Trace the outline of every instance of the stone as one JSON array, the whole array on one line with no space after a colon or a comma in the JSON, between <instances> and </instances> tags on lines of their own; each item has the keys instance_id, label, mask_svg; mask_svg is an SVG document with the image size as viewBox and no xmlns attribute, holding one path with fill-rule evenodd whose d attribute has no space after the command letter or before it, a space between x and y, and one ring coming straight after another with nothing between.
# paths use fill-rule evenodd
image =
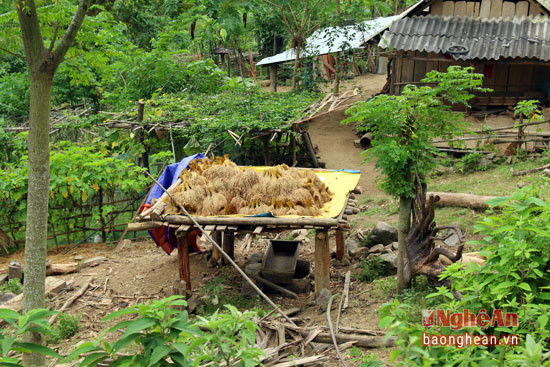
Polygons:
<instances>
[{"instance_id":1,"label":"stone","mask_svg":"<svg viewBox=\"0 0 550 367\"><path fill-rule=\"evenodd\" d=\"M302 237L307 237L308 235L308 230L306 229L297 229L292 231L291 234L293 238Z\"/></svg>"},{"instance_id":2,"label":"stone","mask_svg":"<svg viewBox=\"0 0 550 367\"><path fill-rule=\"evenodd\" d=\"M393 242L398 240L398 233L396 228L390 225L385 222L380 221L376 225L371 232L370 237L370 242L376 244L380 243L386 245L390 244Z\"/></svg>"},{"instance_id":3,"label":"stone","mask_svg":"<svg viewBox=\"0 0 550 367\"><path fill-rule=\"evenodd\" d=\"M392 244L384 246L384 251L383 249L382 253L391 253L393 250Z\"/></svg>"},{"instance_id":4,"label":"stone","mask_svg":"<svg viewBox=\"0 0 550 367\"><path fill-rule=\"evenodd\" d=\"M384 250L385 246L382 244L377 244L369 249L368 252L369 254L376 253L382 253Z\"/></svg>"},{"instance_id":5,"label":"stone","mask_svg":"<svg viewBox=\"0 0 550 367\"><path fill-rule=\"evenodd\" d=\"M251 255L250 254L249 260L248 258L247 264L251 264L262 263L263 259L263 254L261 253L255 253Z\"/></svg>"},{"instance_id":6,"label":"stone","mask_svg":"<svg viewBox=\"0 0 550 367\"><path fill-rule=\"evenodd\" d=\"M204 303L200 296L196 294L194 294L187 300L188 306L188 312L190 313L194 313L200 305L204 304Z\"/></svg>"},{"instance_id":7,"label":"stone","mask_svg":"<svg viewBox=\"0 0 550 367\"><path fill-rule=\"evenodd\" d=\"M451 246L451 247L455 246L460 242L459 239L458 235L454 232L450 236L443 241L447 246Z\"/></svg>"},{"instance_id":8,"label":"stone","mask_svg":"<svg viewBox=\"0 0 550 367\"><path fill-rule=\"evenodd\" d=\"M397 255L393 253L387 253L385 254L381 254L380 257L383 261L387 268L390 272L397 270Z\"/></svg>"},{"instance_id":9,"label":"stone","mask_svg":"<svg viewBox=\"0 0 550 367\"><path fill-rule=\"evenodd\" d=\"M262 264L260 263L256 263L254 264L250 264L246 265L245 269L245 273L249 276L259 276L262 269Z\"/></svg>"},{"instance_id":10,"label":"stone","mask_svg":"<svg viewBox=\"0 0 550 367\"><path fill-rule=\"evenodd\" d=\"M125 250L129 249L132 243L131 240L127 239L124 239L121 243L117 245L115 249L115 253L119 253L124 251Z\"/></svg>"},{"instance_id":11,"label":"stone","mask_svg":"<svg viewBox=\"0 0 550 367\"><path fill-rule=\"evenodd\" d=\"M357 252L354 253L352 257L352 255L349 256L352 258L358 259L363 257L367 255L369 250L370 249L366 247L362 247L358 249Z\"/></svg>"},{"instance_id":12,"label":"stone","mask_svg":"<svg viewBox=\"0 0 550 367\"><path fill-rule=\"evenodd\" d=\"M264 87L270 87L271 83L271 81L269 80L262 80L261 82L261 86Z\"/></svg>"},{"instance_id":13,"label":"stone","mask_svg":"<svg viewBox=\"0 0 550 367\"><path fill-rule=\"evenodd\" d=\"M0 295L0 304L2 304L14 298L16 295L12 293L4 293Z\"/></svg>"},{"instance_id":14,"label":"stone","mask_svg":"<svg viewBox=\"0 0 550 367\"><path fill-rule=\"evenodd\" d=\"M307 277L310 273L311 266L310 261L304 260L299 260L301 259L297 260L295 272L293 277L297 279L299 279Z\"/></svg>"},{"instance_id":15,"label":"stone","mask_svg":"<svg viewBox=\"0 0 550 367\"><path fill-rule=\"evenodd\" d=\"M397 251L399 247L399 243L397 242L392 242L391 246L392 246L393 251Z\"/></svg>"},{"instance_id":16,"label":"stone","mask_svg":"<svg viewBox=\"0 0 550 367\"><path fill-rule=\"evenodd\" d=\"M361 248L363 248L362 244L357 239L353 238L347 238L345 242L345 246L348 253L350 257L355 257L357 252L359 252Z\"/></svg>"},{"instance_id":17,"label":"stone","mask_svg":"<svg viewBox=\"0 0 550 367\"><path fill-rule=\"evenodd\" d=\"M76 261L81 261L85 258L81 255L75 255L74 257L73 255L73 260Z\"/></svg>"},{"instance_id":18,"label":"stone","mask_svg":"<svg viewBox=\"0 0 550 367\"><path fill-rule=\"evenodd\" d=\"M542 171L543 175L544 175L548 177L550 177L550 169L545 169Z\"/></svg>"},{"instance_id":19,"label":"stone","mask_svg":"<svg viewBox=\"0 0 550 367\"><path fill-rule=\"evenodd\" d=\"M329 301L331 296L331 292L329 289L323 288L318 293L315 300L316 304L316 305L320 307L322 311L326 311L327 307Z\"/></svg>"}]
</instances>

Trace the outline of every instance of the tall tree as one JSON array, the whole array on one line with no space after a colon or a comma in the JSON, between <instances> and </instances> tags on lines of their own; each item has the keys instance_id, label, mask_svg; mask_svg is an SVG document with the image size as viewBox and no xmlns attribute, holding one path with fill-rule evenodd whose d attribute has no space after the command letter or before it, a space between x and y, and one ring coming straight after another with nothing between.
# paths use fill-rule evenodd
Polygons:
<instances>
[{"instance_id":1,"label":"tall tree","mask_svg":"<svg viewBox=\"0 0 550 367\"><path fill-rule=\"evenodd\" d=\"M48 45L45 45L34 0L17 0L15 4L20 25L27 65L30 77L30 92L28 148L29 164L25 255L25 276L23 306L24 312L37 308L45 307L45 283L49 186L50 175L49 148L49 120L51 104L51 92L53 78L58 67L73 42L91 4L91 0L80 0L78 7L68 27L62 37L57 41L58 30L56 29ZM24 364L28 366L44 365L43 355L30 354L24 356ZM43 342L43 336L35 333L32 337L32 342L39 343Z\"/></svg>"},{"instance_id":2,"label":"tall tree","mask_svg":"<svg viewBox=\"0 0 550 367\"><path fill-rule=\"evenodd\" d=\"M292 1L284 0L264 0L266 3L279 10L283 19L285 25L292 39L292 45L295 51L295 59L292 80L292 88L295 88L297 84L297 73L299 66L301 53L303 49L307 37L320 26L320 22L315 17L319 10L320 0L312 1L308 0Z\"/></svg>"},{"instance_id":3,"label":"tall tree","mask_svg":"<svg viewBox=\"0 0 550 367\"><path fill-rule=\"evenodd\" d=\"M420 219L419 212L427 212L422 204L421 210L413 203L415 198L425 197L425 179L437 163L436 159L438 152L433 143L434 139L442 136L449 137L461 134L464 130L463 116L452 111L452 105L462 104L468 106L468 102L474 97L471 91L484 92L489 90L482 88L482 74L473 73L473 67L450 66L446 73L430 71L422 81L430 86L406 85L400 95L379 95L367 101L357 103L347 111L351 116L344 123L355 122L362 131L369 131L373 134L372 147L368 158L377 158L376 166L382 173L381 186L383 190L399 199L398 244L399 242L397 284L399 292L409 287L412 279L426 269L419 266L419 260L431 258L433 250L432 230L437 229L432 226L433 214L425 224L430 230L423 230L418 239L416 231L411 231L411 214L416 221Z\"/></svg>"}]
</instances>

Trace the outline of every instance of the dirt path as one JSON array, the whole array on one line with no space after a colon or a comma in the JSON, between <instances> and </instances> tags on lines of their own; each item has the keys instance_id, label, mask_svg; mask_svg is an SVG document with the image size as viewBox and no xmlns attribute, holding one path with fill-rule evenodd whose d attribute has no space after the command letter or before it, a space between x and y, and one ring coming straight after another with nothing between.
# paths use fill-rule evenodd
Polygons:
<instances>
[{"instance_id":1,"label":"dirt path","mask_svg":"<svg viewBox=\"0 0 550 367\"><path fill-rule=\"evenodd\" d=\"M346 169L361 170L361 175L360 184L364 195L373 196L386 196L376 185L374 181L377 174L374 167L375 163L371 161L363 164L364 156L361 156L362 149L354 147L354 140L358 139L351 125L342 125L340 122L346 118L344 111L335 111L335 112L313 120L309 125L309 132L313 143L317 146L319 155L322 161L326 163L326 168L337 169ZM355 79L355 83L350 83L348 87L359 88L361 93L357 100L364 100L379 92L386 80L386 76L379 74L367 74Z\"/></svg>"}]
</instances>

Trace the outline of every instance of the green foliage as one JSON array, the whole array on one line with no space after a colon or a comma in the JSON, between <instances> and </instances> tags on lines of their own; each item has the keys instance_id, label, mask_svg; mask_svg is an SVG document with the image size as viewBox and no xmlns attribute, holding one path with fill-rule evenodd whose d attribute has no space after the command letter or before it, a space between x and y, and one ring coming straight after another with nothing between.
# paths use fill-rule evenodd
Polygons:
<instances>
[{"instance_id":1,"label":"green foliage","mask_svg":"<svg viewBox=\"0 0 550 367\"><path fill-rule=\"evenodd\" d=\"M79 329L80 315L74 316L69 313L61 312L58 316L58 322L56 326L52 330L53 334L52 339L53 342L57 342L68 339L72 337L77 333Z\"/></svg>"},{"instance_id":2,"label":"green foliage","mask_svg":"<svg viewBox=\"0 0 550 367\"><path fill-rule=\"evenodd\" d=\"M383 367L384 363L380 360L376 354L372 353L366 354L362 354L359 350L359 349L355 347L351 349L350 355L354 357L352 360L359 362L359 367Z\"/></svg>"},{"instance_id":3,"label":"green foliage","mask_svg":"<svg viewBox=\"0 0 550 367\"><path fill-rule=\"evenodd\" d=\"M457 161L455 165L458 171L463 174L478 171L485 171L490 168L490 164L480 164L484 158L484 154L476 152L465 155Z\"/></svg>"},{"instance_id":4,"label":"green foliage","mask_svg":"<svg viewBox=\"0 0 550 367\"><path fill-rule=\"evenodd\" d=\"M371 282L381 276L385 275L387 272L387 268L382 258L378 255L376 255L362 260L362 268L360 272L355 276L358 280L366 282Z\"/></svg>"},{"instance_id":5,"label":"green foliage","mask_svg":"<svg viewBox=\"0 0 550 367\"><path fill-rule=\"evenodd\" d=\"M185 307L186 303L181 296L173 296L149 304L139 305L117 311L105 317L104 321L124 318L125 320L102 332L97 340L81 344L68 356L69 360L75 359L86 352L87 356L80 362L79 366L95 366L108 358L113 358L115 366L189 366L204 362L218 363L224 361L233 366L254 366L262 352L253 346L255 342L255 334L257 326L253 319L255 314L251 312L242 313L231 306L227 306L228 313L216 313L207 318L200 317L196 323L190 320L186 311L177 311L176 307ZM108 333L113 333L120 329L125 330L121 337L113 343L109 342ZM139 351L128 355L116 354L126 348L135 348Z\"/></svg>"},{"instance_id":6,"label":"green foliage","mask_svg":"<svg viewBox=\"0 0 550 367\"><path fill-rule=\"evenodd\" d=\"M542 120L543 116L542 117L542 112L539 107L540 101L536 100L523 100L518 102L514 109L514 116L516 117L527 118L529 122L533 120Z\"/></svg>"},{"instance_id":7,"label":"green foliage","mask_svg":"<svg viewBox=\"0 0 550 367\"><path fill-rule=\"evenodd\" d=\"M357 128L363 131L370 131L373 135L372 145L368 159L377 158L376 166L382 173L381 187L390 195L412 197L414 190L413 181L409 178L416 172L424 178L436 164L437 151L432 142L437 136L451 136L461 133L463 122L459 115L452 112L452 104L467 104L472 97L471 91L487 91L482 88L482 75L474 73L471 67L450 66L446 73L430 71L422 81L434 86L406 85L401 95L379 95L365 102L355 104L347 112L350 116L344 123L357 122Z\"/></svg>"},{"instance_id":8,"label":"green foliage","mask_svg":"<svg viewBox=\"0 0 550 367\"><path fill-rule=\"evenodd\" d=\"M47 318L57 312L43 309L32 310L23 315L8 309L0 309L0 318L8 324L8 327L3 327L0 331L0 366L23 366L20 358L14 355L21 353L36 353L55 358L62 358L57 352L47 347L31 343L23 342L21 340L23 336L29 333L39 333L45 335L51 334L51 330Z\"/></svg>"},{"instance_id":9,"label":"green foliage","mask_svg":"<svg viewBox=\"0 0 550 367\"><path fill-rule=\"evenodd\" d=\"M514 308L527 303L548 303L550 296L548 264L550 260L550 204L544 201L544 187L549 185L548 178L538 184L530 185L508 197L494 199L488 203L493 208L498 207L499 211L493 212L475 225L476 232L483 234L483 239L469 242L473 244L483 246L482 254L490 259L482 266L460 267L456 265L449 267L445 274L452 279L457 288L468 293L463 302L469 302L470 307L491 309L497 306Z\"/></svg>"},{"instance_id":10,"label":"green foliage","mask_svg":"<svg viewBox=\"0 0 550 367\"><path fill-rule=\"evenodd\" d=\"M94 145L84 147L66 142L60 142L52 147L50 154L51 175L50 182L50 200L49 219L51 224L69 230L74 229L80 219L68 210L72 208L76 208L98 201L101 193L103 199L114 198L115 194L132 197L140 193L147 184L147 178L141 174L142 169L131 162L121 154L120 150L112 150L118 143L108 146L104 143L98 142ZM16 222L25 222L26 212L27 179L28 171L28 157L22 154L16 162L7 164L6 169L0 172L0 223L6 223L13 226ZM101 219L110 215L116 209L111 205L104 205L91 208L92 219L96 225L101 224Z\"/></svg>"},{"instance_id":11,"label":"green foliage","mask_svg":"<svg viewBox=\"0 0 550 367\"><path fill-rule=\"evenodd\" d=\"M17 295L18 294L22 293L23 289L23 287L19 279L9 279L6 283L0 286L0 292L3 293L8 293L6 292L12 293Z\"/></svg>"},{"instance_id":12,"label":"green foliage","mask_svg":"<svg viewBox=\"0 0 550 367\"><path fill-rule=\"evenodd\" d=\"M391 354L392 362L401 357L396 365L411 366L466 365L499 366L503 365L520 366L550 366L549 338L550 332L548 326L550 310L550 281L548 267L550 260L550 206L540 194L546 192L549 184L547 178L525 188L509 197L495 199L489 204L494 208L498 206L499 211L491 213L476 225L476 229L484 238L474 243L484 246L482 253L489 258L482 267L474 263L467 266L456 264L447 268L443 276L452 280L453 288L463 296L460 300L456 300L450 290L443 286L426 298L440 300L437 308L460 312L467 308L469 312L478 313L483 310L490 312L497 309L518 314L519 326L503 327L490 325L484 329L479 326L465 326L460 330L453 330L447 327L440 327L430 331L447 335L464 333L490 335L516 334L520 336L520 346L513 348L506 346L495 346L490 348L470 346L461 350L453 346L443 347L423 347L421 337L426 330L418 323L418 312L412 300L405 298L410 304L401 303L397 298L393 303L385 304L380 310L381 319L380 326L390 330L390 334L399 336L396 342L398 349Z\"/></svg>"}]
</instances>

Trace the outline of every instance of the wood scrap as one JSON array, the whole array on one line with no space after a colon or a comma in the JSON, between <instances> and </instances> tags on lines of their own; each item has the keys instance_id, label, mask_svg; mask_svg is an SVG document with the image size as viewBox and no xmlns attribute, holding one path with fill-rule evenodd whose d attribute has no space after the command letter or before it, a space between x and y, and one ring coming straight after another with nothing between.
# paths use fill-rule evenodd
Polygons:
<instances>
[{"instance_id":1,"label":"wood scrap","mask_svg":"<svg viewBox=\"0 0 550 367\"><path fill-rule=\"evenodd\" d=\"M84 261L81 265L80 263L80 268L93 267L97 266L98 264L103 262L107 262L109 260L105 257L103 256L99 256Z\"/></svg>"},{"instance_id":2,"label":"wood scrap","mask_svg":"<svg viewBox=\"0 0 550 367\"><path fill-rule=\"evenodd\" d=\"M66 311L72 304L86 292L90 285L91 279L89 279L80 289L80 290L69 298L63 305L58 312L60 312L55 314L49 319L49 324L52 325L54 324L58 317L59 313Z\"/></svg>"},{"instance_id":3,"label":"wood scrap","mask_svg":"<svg viewBox=\"0 0 550 367\"><path fill-rule=\"evenodd\" d=\"M301 365L305 365L314 363L318 363L323 362L328 360L329 358L328 356L316 355L317 356L305 357L301 358L293 359L289 361L275 364L273 367L293 367Z\"/></svg>"},{"instance_id":4,"label":"wood scrap","mask_svg":"<svg viewBox=\"0 0 550 367\"><path fill-rule=\"evenodd\" d=\"M510 168L512 176L518 176L527 175L533 173L540 172L538 171L543 171L546 169L550 169L550 164L532 169L525 170L519 171L514 171L512 167L511 170Z\"/></svg>"},{"instance_id":5,"label":"wood scrap","mask_svg":"<svg viewBox=\"0 0 550 367\"><path fill-rule=\"evenodd\" d=\"M59 264L49 263L47 264L46 265L46 275L61 275L74 273L79 271L79 264L77 263Z\"/></svg>"},{"instance_id":6,"label":"wood scrap","mask_svg":"<svg viewBox=\"0 0 550 367\"><path fill-rule=\"evenodd\" d=\"M252 275L251 278L261 283L288 296L292 298L298 298L297 294L287 289L272 282L261 277L256 275Z\"/></svg>"},{"instance_id":7,"label":"wood scrap","mask_svg":"<svg viewBox=\"0 0 550 367\"><path fill-rule=\"evenodd\" d=\"M348 307L349 301L349 293L351 277L351 271L348 270L345 275L345 279L343 296L344 300L343 308L344 310Z\"/></svg>"}]
</instances>

